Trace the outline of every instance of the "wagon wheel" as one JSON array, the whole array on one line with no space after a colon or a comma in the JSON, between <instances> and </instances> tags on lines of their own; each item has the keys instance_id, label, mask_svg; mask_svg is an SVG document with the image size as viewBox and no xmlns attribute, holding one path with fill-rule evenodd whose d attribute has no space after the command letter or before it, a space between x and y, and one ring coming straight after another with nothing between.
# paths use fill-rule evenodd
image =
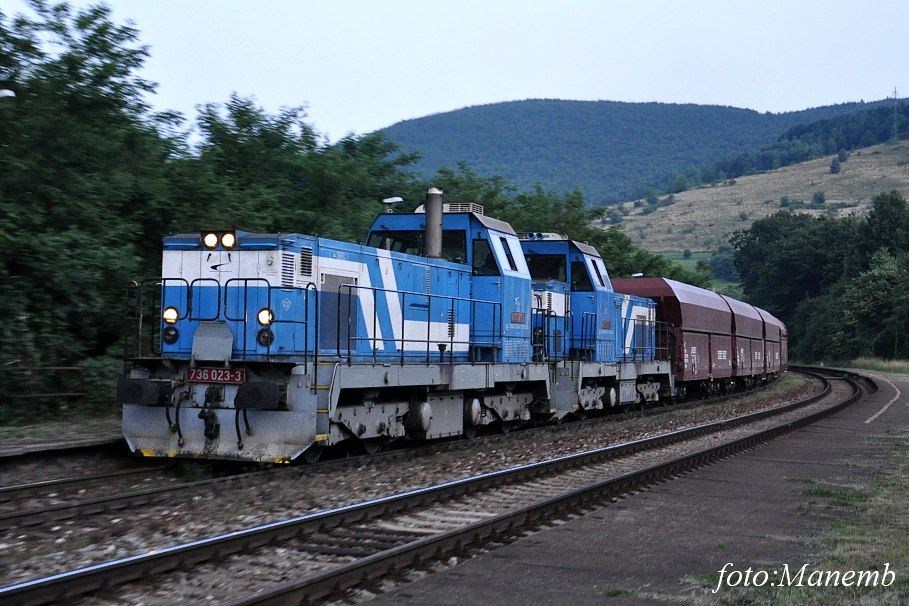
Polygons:
<instances>
[{"instance_id":1,"label":"wagon wheel","mask_svg":"<svg viewBox=\"0 0 909 606\"><path fill-rule=\"evenodd\" d=\"M352 438L347 440L347 453L352 456L367 455L373 455L379 452L382 448L385 442L384 438L379 437L362 439Z\"/></svg>"},{"instance_id":2,"label":"wagon wheel","mask_svg":"<svg viewBox=\"0 0 909 606\"><path fill-rule=\"evenodd\" d=\"M302 455L302 460L307 464L313 464L317 462L320 458L322 454L323 450L322 446L318 444L312 444Z\"/></svg>"},{"instance_id":3,"label":"wagon wheel","mask_svg":"<svg viewBox=\"0 0 909 606\"><path fill-rule=\"evenodd\" d=\"M364 452L369 455L373 455L379 452L383 447L385 443L384 438L370 438L361 440L362 446Z\"/></svg>"}]
</instances>

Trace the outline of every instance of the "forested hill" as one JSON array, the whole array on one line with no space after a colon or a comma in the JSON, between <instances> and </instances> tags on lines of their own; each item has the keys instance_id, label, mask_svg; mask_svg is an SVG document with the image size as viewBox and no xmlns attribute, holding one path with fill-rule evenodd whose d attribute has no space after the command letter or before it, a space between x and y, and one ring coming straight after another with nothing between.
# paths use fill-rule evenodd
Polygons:
<instances>
[{"instance_id":1,"label":"forested hill","mask_svg":"<svg viewBox=\"0 0 909 606\"><path fill-rule=\"evenodd\" d=\"M418 151L422 156L416 167L424 176L430 176L440 167L465 162L480 175L500 175L524 189L539 181L546 189L566 190L580 187L592 205L641 197L649 187L662 182L683 167L711 165L720 160L774 142L791 127L877 106L888 101L848 103L777 114L723 106L603 101L527 100L476 106L399 122L382 131L408 151Z\"/></svg>"}]
</instances>

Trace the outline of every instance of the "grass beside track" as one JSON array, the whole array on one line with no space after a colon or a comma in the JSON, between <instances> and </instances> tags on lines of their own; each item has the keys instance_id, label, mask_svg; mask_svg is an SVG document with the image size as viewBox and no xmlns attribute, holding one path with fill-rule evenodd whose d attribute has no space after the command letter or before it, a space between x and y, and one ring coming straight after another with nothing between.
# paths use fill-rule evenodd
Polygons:
<instances>
[{"instance_id":1,"label":"grass beside track","mask_svg":"<svg viewBox=\"0 0 909 606\"><path fill-rule=\"evenodd\" d=\"M856 488L829 484L809 478L788 478L805 485L802 494L807 498L801 510L832 509L845 514L844 519L831 525L815 542L820 561L809 564L809 570L839 571L882 570L886 562L895 573L895 580L890 587L765 587L728 591L722 600L722 605L742 605L818 606L859 604L868 606L906 604L909 599L909 483L909 431L889 438L897 454L894 465L880 471L869 486ZM716 587L716 577L711 575L712 586Z\"/></svg>"},{"instance_id":2,"label":"grass beside track","mask_svg":"<svg viewBox=\"0 0 909 606\"><path fill-rule=\"evenodd\" d=\"M909 375L909 360L887 360L878 358L860 357L852 361L849 366L853 368L860 369L878 371L886 373L900 374Z\"/></svg>"}]
</instances>

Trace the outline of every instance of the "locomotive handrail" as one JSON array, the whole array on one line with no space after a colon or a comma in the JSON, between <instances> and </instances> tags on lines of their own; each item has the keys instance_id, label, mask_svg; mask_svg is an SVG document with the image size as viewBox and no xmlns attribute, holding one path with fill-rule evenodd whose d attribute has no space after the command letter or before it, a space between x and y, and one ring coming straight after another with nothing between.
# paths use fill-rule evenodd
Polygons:
<instances>
[{"instance_id":1,"label":"locomotive handrail","mask_svg":"<svg viewBox=\"0 0 909 606\"><path fill-rule=\"evenodd\" d=\"M536 361L556 361L568 359L571 350L573 315L571 311L567 311L560 317L555 310L541 307L531 309L531 318L541 318L541 326L536 329L536 323L532 321L531 326L533 327L532 340L533 350L540 349L539 356L534 350L534 358L540 358ZM561 334L557 333L557 328L550 332L554 320L558 321L561 318L562 328Z\"/></svg>"},{"instance_id":2,"label":"locomotive handrail","mask_svg":"<svg viewBox=\"0 0 909 606\"><path fill-rule=\"evenodd\" d=\"M579 358L583 360L586 358L596 360L596 350L598 341L597 334L598 330L597 325L597 314L594 312L583 312L581 318L581 333L580 337L573 337L576 344L573 349L578 351ZM606 342L614 341L614 339L602 339Z\"/></svg>"},{"instance_id":3,"label":"locomotive handrail","mask_svg":"<svg viewBox=\"0 0 909 606\"><path fill-rule=\"evenodd\" d=\"M218 319L221 313L220 284L216 279L210 278L197 278L189 283L188 294L188 312L187 316L189 320L200 321L213 321ZM214 316L208 317L194 317L193 313L193 289L197 282L213 282L217 290L216 297L217 304Z\"/></svg>"},{"instance_id":4,"label":"locomotive handrail","mask_svg":"<svg viewBox=\"0 0 909 606\"><path fill-rule=\"evenodd\" d=\"M160 354L160 349L156 347L155 334L160 333L160 314L164 308L164 289L167 282L182 282L186 287L185 305L175 305L179 315L183 310L177 321L188 318L191 310L191 290L189 281L184 278L174 278L154 277L135 281L126 288L126 314L124 318L124 358L129 357L130 347L129 339L131 331L135 335L135 357L142 357L143 353L142 343L143 337L145 297L145 288L150 282L160 287L159 291L158 320L156 324L159 328L157 332L153 330L149 332L149 345L150 353L154 355ZM129 315L131 293L135 293L135 300L132 305L133 311L133 317ZM136 323L133 331L129 325L130 320Z\"/></svg>"},{"instance_id":5,"label":"locomotive handrail","mask_svg":"<svg viewBox=\"0 0 909 606\"><path fill-rule=\"evenodd\" d=\"M302 287L292 286L274 286L265 278L258 277L244 278L237 277L226 280L223 285L224 293L224 318L228 321L248 323L249 305L249 283L254 282L264 282L267 295L266 300L266 307L272 311L272 320L265 328L270 328L276 324L291 324L303 326L304 335L304 343L302 352L295 347L291 353L275 355L303 355L304 362L308 361L309 353L309 298L310 286L316 294L315 304L318 305L318 291L313 281ZM272 293L275 290L303 291L304 295L304 318L300 320L279 318L272 305ZM230 316L228 295L232 283L242 283L243 292L243 317L239 318ZM243 338L242 359L247 359L247 354L248 331L244 325ZM265 346L267 359L272 357L271 346L275 338L270 338ZM317 340L318 333L314 334Z\"/></svg>"},{"instance_id":6,"label":"locomotive handrail","mask_svg":"<svg viewBox=\"0 0 909 606\"><path fill-rule=\"evenodd\" d=\"M623 361L646 360L652 350L654 360L668 360L670 352L667 337L665 346L660 345L660 335L667 335L672 326L670 323L659 321L643 319L631 319L633 332L632 345L623 347ZM643 340L639 345L636 337L640 334ZM651 327L655 328L653 334L648 329ZM663 353L664 357L659 356Z\"/></svg>"},{"instance_id":7,"label":"locomotive handrail","mask_svg":"<svg viewBox=\"0 0 909 606\"><path fill-rule=\"evenodd\" d=\"M442 340L432 338L431 328L432 322L433 300L449 301L448 310L449 337L446 344L449 354L449 359L453 361L454 345L466 345L471 352L474 345L495 346L502 340L503 331L499 326L502 315L501 302L421 292L385 288L347 283L339 285L338 292L339 300L343 295L342 291L346 290L347 303L346 349L343 353L341 348L342 334L341 314L337 313L336 352L339 358L347 360L348 365L352 364L356 344L364 341L372 343L371 354L374 365L378 360L377 342L392 342L400 351L399 363L403 365L406 360L406 344L411 343L425 344L425 364L431 363L431 344L434 342L441 346ZM467 340L454 339L457 328L457 305L463 303L469 304L471 313L470 330L475 330L476 306L481 305L490 305L493 309L489 342L471 339L469 335ZM378 312L377 299L378 293L400 295L401 313L400 337L378 336ZM365 323L372 322L372 336L354 336L354 324L357 318L353 308L354 291L370 291L373 299L372 319L364 318ZM426 307L426 338L405 338L407 300L408 296L424 299L426 303L410 303L411 307ZM444 352L440 349L440 361L444 361Z\"/></svg>"},{"instance_id":8,"label":"locomotive handrail","mask_svg":"<svg viewBox=\"0 0 909 606\"><path fill-rule=\"evenodd\" d=\"M294 324L304 327L304 345L302 351L295 346L292 352L277 354L272 352L271 339L266 346L266 356L302 356L305 364L309 359L310 327L310 291L315 292L315 305L318 306L318 289L312 281L301 287L272 286L265 278L229 278L223 285L213 278L196 278L191 281L181 277L154 277L135 282L126 288L126 310L124 333L124 359L131 357L142 358L145 352L143 345L144 338L148 295L146 288L150 283L156 286L157 301L153 301L155 316L151 325L159 328L148 332L150 354L160 355L160 336L161 314L166 306L174 306L179 313L176 322L187 320L195 322L214 321L222 317L227 321L248 323L249 285L254 282L264 282L267 286L267 306L272 310L273 290L292 290L304 292L304 320L282 319L275 314L271 324ZM203 316L196 316L199 285L209 283L215 295L214 313ZM233 288L243 288L243 318L230 316L228 290L236 283L243 283ZM180 283L184 290L181 298L166 287L168 283ZM247 358L248 332L244 326L241 359ZM316 313L315 330L318 331L318 315ZM318 353L313 353L313 360L318 360ZM135 342L130 344L131 336ZM133 294L136 300L130 300ZM313 338L317 340L317 331Z\"/></svg>"}]
</instances>

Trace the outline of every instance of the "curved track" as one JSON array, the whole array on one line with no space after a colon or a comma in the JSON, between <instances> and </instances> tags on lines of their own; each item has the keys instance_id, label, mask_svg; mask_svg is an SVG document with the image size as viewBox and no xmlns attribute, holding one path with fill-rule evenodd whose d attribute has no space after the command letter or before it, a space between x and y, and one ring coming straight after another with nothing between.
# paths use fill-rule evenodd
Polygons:
<instances>
[{"instance_id":1,"label":"curved track","mask_svg":"<svg viewBox=\"0 0 909 606\"><path fill-rule=\"evenodd\" d=\"M243 472L241 466L233 473L187 482L175 482L173 477L167 476L165 465L147 466L136 469L118 470L84 476L72 476L4 487L0 487L0 529L55 523L81 516L101 514L171 500L176 497L190 497L205 491L228 490L233 486L241 486L251 481L292 478L297 479L307 473L376 464L474 447L477 442L497 443L506 440L526 439L535 435L574 430L578 428L664 414L710 403L717 403L750 393L759 392L762 388L706 399L691 399L668 405L662 405L621 413L607 413L583 420L528 428L509 434L489 434L478 436L471 440L457 439L402 446L375 454L336 458L303 467L273 467L262 470ZM136 489L130 484L128 490L121 490L91 498L84 498L84 486L97 481L147 480L159 477L158 484ZM46 505L35 505L34 500L51 495L55 503ZM67 489L75 492L69 500L64 493ZM7 511L2 511L4 502L8 503ZM27 503L27 507L19 507L19 503Z\"/></svg>"},{"instance_id":2,"label":"curved track","mask_svg":"<svg viewBox=\"0 0 909 606\"><path fill-rule=\"evenodd\" d=\"M0 588L0 602L16 604L48 603L148 578L179 568L186 569L233 554L248 554L279 545L299 552L311 575L247 599L240 603L293 603L316 600L402 567L510 533L642 487L769 440L843 408L860 397L862 391L854 379L827 372L824 392L788 405L647 438L464 479L204 539L48 577ZM633 458L662 449L673 456L654 464L643 464ZM611 477L606 466L626 458L633 469ZM684 444L690 450L678 455Z\"/></svg>"}]
</instances>

